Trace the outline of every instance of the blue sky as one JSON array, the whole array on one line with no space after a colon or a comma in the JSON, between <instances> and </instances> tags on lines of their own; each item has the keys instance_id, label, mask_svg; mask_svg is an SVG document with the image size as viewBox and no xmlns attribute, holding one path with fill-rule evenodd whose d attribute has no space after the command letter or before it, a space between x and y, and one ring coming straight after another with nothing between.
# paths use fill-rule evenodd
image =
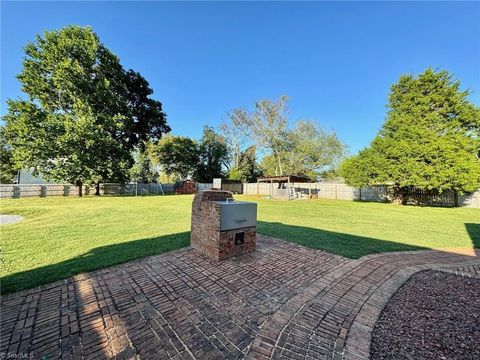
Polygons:
<instances>
[{"instance_id":1,"label":"blue sky","mask_svg":"<svg viewBox=\"0 0 480 360\"><path fill-rule=\"evenodd\" d=\"M451 71L472 93L469 99L480 105L480 3L442 2L405 2L373 3L321 2L289 3L180 2L176 3L152 2L1 2L1 114L6 113L5 100L22 95L15 75L21 70L22 47L37 34L70 24L89 25L98 33L103 43L119 56L124 67L136 69L149 81L155 92L154 97L162 101L174 134L199 137L204 124L216 126L225 118L226 111L234 107L251 106L258 99L290 95L291 119L311 119L328 129L335 129L352 154L369 144L384 120L389 87L404 73L418 73L430 66Z\"/></svg>"}]
</instances>

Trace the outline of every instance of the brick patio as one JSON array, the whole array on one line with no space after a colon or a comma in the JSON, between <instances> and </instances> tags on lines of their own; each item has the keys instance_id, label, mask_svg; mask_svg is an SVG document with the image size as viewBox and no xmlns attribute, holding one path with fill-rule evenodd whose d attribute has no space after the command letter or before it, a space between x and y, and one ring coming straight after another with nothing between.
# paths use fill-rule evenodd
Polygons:
<instances>
[{"instance_id":1,"label":"brick patio","mask_svg":"<svg viewBox=\"0 0 480 360\"><path fill-rule=\"evenodd\" d=\"M2 297L1 352L7 357L16 354L32 354L31 358L57 359L134 358L218 359L267 358L320 359L368 359L371 332L381 310L394 292L415 272L429 268L443 268L474 275L478 274L480 258L438 251L424 251L374 255L352 260L270 238L259 236L257 251L237 259L215 262L191 249L185 249L82 275L63 281Z\"/></svg>"}]
</instances>

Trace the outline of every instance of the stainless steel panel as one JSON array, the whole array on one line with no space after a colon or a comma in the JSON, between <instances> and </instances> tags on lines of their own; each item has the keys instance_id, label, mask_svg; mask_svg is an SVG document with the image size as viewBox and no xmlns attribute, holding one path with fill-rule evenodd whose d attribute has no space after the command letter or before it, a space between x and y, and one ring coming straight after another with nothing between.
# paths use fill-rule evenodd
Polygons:
<instances>
[{"instance_id":1,"label":"stainless steel panel","mask_svg":"<svg viewBox=\"0 0 480 360\"><path fill-rule=\"evenodd\" d=\"M240 228L256 226L257 210L257 204L248 202L238 202L232 201L226 202L215 202L221 205L221 231Z\"/></svg>"}]
</instances>

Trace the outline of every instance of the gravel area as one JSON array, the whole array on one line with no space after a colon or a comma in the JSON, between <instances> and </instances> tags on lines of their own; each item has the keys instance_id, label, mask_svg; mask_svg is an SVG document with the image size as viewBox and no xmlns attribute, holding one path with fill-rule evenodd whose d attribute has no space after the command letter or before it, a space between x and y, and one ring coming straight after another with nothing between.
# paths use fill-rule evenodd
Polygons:
<instances>
[{"instance_id":1,"label":"gravel area","mask_svg":"<svg viewBox=\"0 0 480 360\"><path fill-rule=\"evenodd\" d=\"M22 216L18 215L6 215L0 214L0 225L10 224L13 223L21 221L24 219Z\"/></svg>"},{"instance_id":2,"label":"gravel area","mask_svg":"<svg viewBox=\"0 0 480 360\"><path fill-rule=\"evenodd\" d=\"M372 335L371 352L371 359L480 359L480 279L470 278L432 270L416 273L396 292L382 312L376 324Z\"/></svg>"}]
</instances>

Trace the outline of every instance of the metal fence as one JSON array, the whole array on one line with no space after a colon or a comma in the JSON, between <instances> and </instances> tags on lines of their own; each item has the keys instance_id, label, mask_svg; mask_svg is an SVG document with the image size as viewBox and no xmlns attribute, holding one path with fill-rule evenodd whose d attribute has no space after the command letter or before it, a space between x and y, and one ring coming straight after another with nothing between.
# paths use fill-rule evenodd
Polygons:
<instances>
[{"instance_id":1,"label":"metal fence","mask_svg":"<svg viewBox=\"0 0 480 360\"><path fill-rule=\"evenodd\" d=\"M0 198L11 198L47 196L61 196L78 195L78 187L70 184L42 184L8 185L0 184Z\"/></svg>"},{"instance_id":2,"label":"metal fence","mask_svg":"<svg viewBox=\"0 0 480 360\"><path fill-rule=\"evenodd\" d=\"M359 189L351 187L343 183L336 183L319 182L315 183L292 183L290 184L297 197L312 195L319 198L326 199L335 199L357 201L367 201L384 202L391 201L392 197L391 189L386 186L371 186ZM435 206L455 206L455 197L453 193L448 191L438 194L416 189L407 194L406 201L409 204L417 204ZM286 184L266 183L245 183L243 186L243 193L249 195L269 196L281 198L289 198L289 191ZM458 195L458 205L463 207L476 208L480 208L480 190L474 193L462 195Z\"/></svg>"},{"instance_id":3,"label":"metal fence","mask_svg":"<svg viewBox=\"0 0 480 360\"><path fill-rule=\"evenodd\" d=\"M78 187L70 184L0 184L0 198L44 197L49 196L63 196L78 195ZM100 194L103 195L159 195L173 193L175 184L143 183L130 183L126 184L110 183L102 183L100 186ZM196 183L197 191L208 189L212 188L212 183ZM84 186L83 191L84 195L95 194L95 187Z\"/></svg>"},{"instance_id":4,"label":"metal fence","mask_svg":"<svg viewBox=\"0 0 480 360\"><path fill-rule=\"evenodd\" d=\"M360 189L354 188L342 183L332 183L319 182L315 183L291 183L291 187L298 198L310 196L326 199L355 200L383 202L391 201L391 190L385 186L372 186ZM70 184L26 184L22 185L0 184L0 198L14 198L56 196L78 196L78 187ZM162 184L154 183L150 184L132 183L130 184L100 184L100 194L113 195L160 195L164 193L174 193L174 184ZM455 195L449 191L438 194L422 190L412 190L406 197L406 203L439 206L455 206ZM289 189L284 185L265 183L246 183L237 185L236 192L243 192L243 194L289 198ZM480 190L474 193L458 196L458 205L463 207L480 208ZM212 188L212 183L196 183L197 191L205 190ZM95 187L85 187L83 192L87 195L95 193Z\"/></svg>"}]
</instances>

